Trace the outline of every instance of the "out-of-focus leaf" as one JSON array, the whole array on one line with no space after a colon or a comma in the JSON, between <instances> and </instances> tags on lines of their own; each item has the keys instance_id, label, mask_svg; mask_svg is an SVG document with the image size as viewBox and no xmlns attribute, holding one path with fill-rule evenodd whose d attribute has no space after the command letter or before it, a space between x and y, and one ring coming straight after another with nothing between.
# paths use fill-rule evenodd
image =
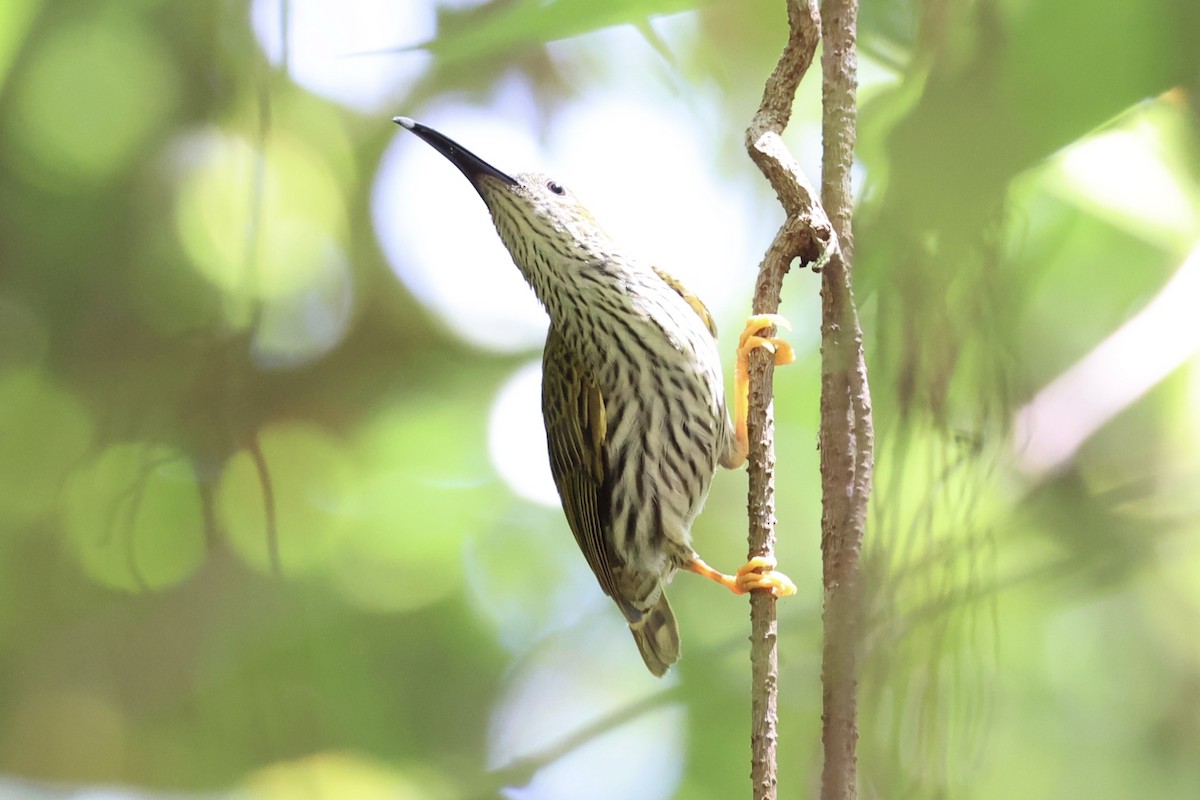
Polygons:
<instances>
[{"instance_id":1,"label":"out-of-focus leaf","mask_svg":"<svg viewBox=\"0 0 1200 800\"><path fill-rule=\"evenodd\" d=\"M511 3L494 3L460 14L442 15L438 36L434 39L403 50L422 49L432 53L444 63L487 58L535 43L551 42L622 24L641 26L650 18L696 9L714 0L612 0L608 3L589 0L525 0Z\"/></svg>"}]
</instances>

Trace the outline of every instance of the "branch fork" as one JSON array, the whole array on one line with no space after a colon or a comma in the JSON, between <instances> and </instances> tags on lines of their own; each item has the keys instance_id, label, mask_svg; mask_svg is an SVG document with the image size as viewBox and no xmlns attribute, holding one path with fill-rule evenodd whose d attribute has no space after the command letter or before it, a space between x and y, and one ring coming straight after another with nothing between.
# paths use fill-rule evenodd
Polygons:
<instances>
[{"instance_id":1,"label":"branch fork","mask_svg":"<svg viewBox=\"0 0 1200 800\"><path fill-rule=\"evenodd\" d=\"M830 34L823 61L824 176L820 198L782 140L799 82L812 64L823 27L815 0L788 0L789 38L786 46L765 86L762 101L746 132L747 152L775 190L787 216L760 264L753 301L753 314L772 314L778 312L783 276L797 258L823 274L822 333L821 467L823 496L822 545L824 568L826 640L823 656L825 764L822 775L823 800L856 798L856 654L858 623L858 564L873 462L873 432L862 339L851 289L849 268L850 216L849 169L855 135L854 31L856 0L826 0ZM777 796L777 623L774 597L754 594L751 599L752 727L751 783L754 800L774 800ZM773 558L776 519L774 497L774 429L772 398L773 360L765 353L750 354L749 437L749 555ZM831 219L822 202L834 209Z\"/></svg>"}]
</instances>

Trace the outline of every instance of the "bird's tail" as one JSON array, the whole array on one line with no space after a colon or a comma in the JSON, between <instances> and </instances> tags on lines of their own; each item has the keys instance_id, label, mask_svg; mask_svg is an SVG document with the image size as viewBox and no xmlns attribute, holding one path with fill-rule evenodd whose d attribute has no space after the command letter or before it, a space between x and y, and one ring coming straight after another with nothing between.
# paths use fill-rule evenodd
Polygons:
<instances>
[{"instance_id":1,"label":"bird's tail","mask_svg":"<svg viewBox=\"0 0 1200 800\"><path fill-rule=\"evenodd\" d=\"M680 657L680 639L678 627L665 593L661 593L655 605L647 611L641 614L640 618L629 623L630 630L647 667L655 676L662 676L670 665L678 661Z\"/></svg>"}]
</instances>

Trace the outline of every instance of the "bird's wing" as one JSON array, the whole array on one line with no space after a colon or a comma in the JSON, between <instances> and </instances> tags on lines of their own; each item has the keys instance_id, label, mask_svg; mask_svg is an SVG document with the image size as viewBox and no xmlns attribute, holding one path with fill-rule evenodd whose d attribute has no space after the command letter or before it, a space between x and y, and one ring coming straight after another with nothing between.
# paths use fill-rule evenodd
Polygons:
<instances>
[{"instance_id":1,"label":"bird's wing","mask_svg":"<svg viewBox=\"0 0 1200 800\"><path fill-rule=\"evenodd\" d=\"M657 267L653 267L654 272L689 304L702 320L714 339L717 338L717 331L715 322L705 304L695 295L688 290L676 279L668 273Z\"/></svg>"},{"instance_id":2,"label":"bird's wing","mask_svg":"<svg viewBox=\"0 0 1200 800\"><path fill-rule=\"evenodd\" d=\"M623 562L616 554L605 531L611 523L611 482L606 474L607 450L607 424L604 400L600 390L576 355L571 351L555 328L551 326L545 347L543 363L543 412L546 428L551 469L570 528L603 590L626 611L628 600L620 589L617 574L623 572Z\"/></svg>"}]
</instances>

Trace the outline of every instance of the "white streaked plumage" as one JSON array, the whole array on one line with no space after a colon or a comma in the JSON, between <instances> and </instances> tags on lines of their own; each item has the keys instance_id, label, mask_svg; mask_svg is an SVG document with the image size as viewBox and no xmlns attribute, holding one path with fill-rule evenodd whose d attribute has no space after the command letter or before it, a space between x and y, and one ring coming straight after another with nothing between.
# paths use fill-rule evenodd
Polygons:
<instances>
[{"instance_id":1,"label":"white streaked plumage","mask_svg":"<svg viewBox=\"0 0 1200 800\"><path fill-rule=\"evenodd\" d=\"M544 409L553 470L569 522L599 581L625 613L649 667L658 674L678 656L678 635L661 589L677 569L696 560L689 531L705 500L717 463L731 460L735 447L732 427L726 407L720 361L714 329L706 309L669 276L622 253L574 197L550 177L535 174L514 175L515 185L484 175L477 185L491 212L501 238L551 318L551 331L544 360ZM579 387L590 385L599 393L605 414L601 468L581 487L579 462L588 460L575 429L562 435L563 417L577 408ZM644 635L662 635L662 642L644 642L639 627L657 612L660 618Z\"/></svg>"}]
</instances>

